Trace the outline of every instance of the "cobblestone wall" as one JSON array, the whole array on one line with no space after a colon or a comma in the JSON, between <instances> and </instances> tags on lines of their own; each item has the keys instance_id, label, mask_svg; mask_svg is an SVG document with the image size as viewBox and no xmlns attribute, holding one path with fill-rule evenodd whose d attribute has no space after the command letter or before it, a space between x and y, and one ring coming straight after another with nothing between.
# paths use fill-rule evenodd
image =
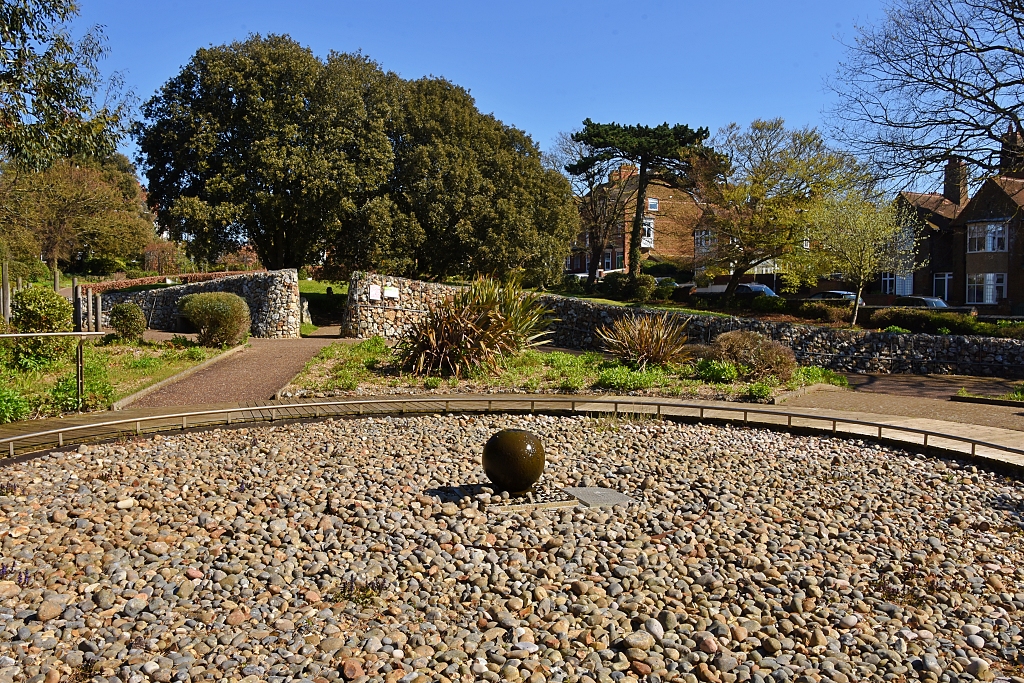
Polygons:
<instances>
[{"instance_id":1,"label":"cobblestone wall","mask_svg":"<svg viewBox=\"0 0 1024 683\"><path fill-rule=\"evenodd\" d=\"M691 343L708 343L723 332L740 329L755 331L789 346L801 364L822 366L836 371L866 373L950 374L993 375L1014 378L1024 378L1024 341L975 336L908 334L843 330L809 325L766 322L751 319L723 316L671 314L690 319L689 332ZM421 318L431 302L455 290L450 286L368 274L355 273L350 284L348 308L343 333L360 337L379 335L392 339L400 337L412 320ZM598 304L579 299L550 295L542 297L543 303L554 311L555 322L550 329L550 341L554 346L577 349L597 349L595 330L623 315L661 315L659 311ZM394 287L398 298L384 298L384 287ZM374 285L382 294L377 301L370 297Z\"/></svg>"},{"instance_id":2,"label":"cobblestone wall","mask_svg":"<svg viewBox=\"0 0 1024 683\"><path fill-rule=\"evenodd\" d=\"M203 292L231 292L245 299L249 307L252 321L251 334L256 337L273 338L299 338L300 320L298 277L295 268L275 271L250 273L209 281L136 292L111 292L103 295L102 300L104 326L109 325L109 312L114 303L133 302L139 305L146 316L148 327L152 329L175 331L178 325L178 299L188 294Z\"/></svg>"}]
</instances>

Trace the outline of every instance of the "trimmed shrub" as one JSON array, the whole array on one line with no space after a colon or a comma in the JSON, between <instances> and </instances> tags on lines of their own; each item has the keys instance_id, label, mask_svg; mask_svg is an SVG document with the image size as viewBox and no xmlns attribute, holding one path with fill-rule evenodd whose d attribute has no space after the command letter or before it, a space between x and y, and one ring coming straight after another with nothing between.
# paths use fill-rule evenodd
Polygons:
<instances>
[{"instance_id":1,"label":"trimmed shrub","mask_svg":"<svg viewBox=\"0 0 1024 683\"><path fill-rule=\"evenodd\" d=\"M628 293L627 288L629 279L627 273L610 273L603 278L599 284L599 291L607 297L613 299L625 299Z\"/></svg>"},{"instance_id":2,"label":"trimmed shrub","mask_svg":"<svg viewBox=\"0 0 1024 683\"><path fill-rule=\"evenodd\" d=\"M610 327L603 326L597 330L597 336L607 351L621 359L636 365L642 370L650 363L656 365L681 362L689 356L688 350L685 346L688 337L685 331L690 319L680 322L676 316L667 313L659 315L625 315L614 321Z\"/></svg>"},{"instance_id":3,"label":"trimmed shrub","mask_svg":"<svg viewBox=\"0 0 1024 683\"><path fill-rule=\"evenodd\" d=\"M146 319L141 307L134 303L128 302L114 305L111 309L109 320L118 338L128 341L140 341L147 327Z\"/></svg>"},{"instance_id":4,"label":"trimmed shrub","mask_svg":"<svg viewBox=\"0 0 1024 683\"><path fill-rule=\"evenodd\" d=\"M584 293L584 287L585 279L578 278L575 274L568 273L563 276L561 287L561 293L568 295L578 295Z\"/></svg>"},{"instance_id":5,"label":"trimmed shrub","mask_svg":"<svg viewBox=\"0 0 1024 683\"><path fill-rule=\"evenodd\" d=\"M887 333L902 334L909 334L911 331L905 328L895 325L891 325L880 331Z\"/></svg>"},{"instance_id":6,"label":"trimmed shrub","mask_svg":"<svg viewBox=\"0 0 1024 683\"><path fill-rule=\"evenodd\" d=\"M412 325L396 348L397 359L403 367L417 374L461 377L475 370L493 369L506 357L542 343L540 339L548 325L549 311L538 302L539 294L524 292L516 279L504 284L488 278L478 278L468 287L458 292L452 297L432 306L428 315Z\"/></svg>"},{"instance_id":7,"label":"trimmed shrub","mask_svg":"<svg viewBox=\"0 0 1024 683\"><path fill-rule=\"evenodd\" d=\"M232 346L242 342L247 337L251 324L250 312L245 300L235 294L223 292L212 292L186 295L179 300L179 309L198 331L197 338L201 345L211 347L226 345Z\"/></svg>"},{"instance_id":8,"label":"trimmed shrub","mask_svg":"<svg viewBox=\"0 0 1024 683\"><path fill-rule=\"evenodd\" d=\"M734 363L727 361L717 360L709 358L703 358L696 363L695 368L696 375L704 382L721 383L725 383L735 381L739 376L739 371Z\"/></svg>"},{"instance_id":9,"label":"trimmed shrub","mask_svg":"<svg viewBox=\"0 0 1024 683\"><path fill-rule=\"evenodd\" d=\"M16 390L4 387L0 387L0 424L25 419L30 414L30 406L28 400L23 397Z\"/></svg>"},{"instance_id":10,"label":"trimmed shrub","mask_svg":"<svg viewBox=\"0 0 1024 683\"><path fill-rule=\"evenodd\" d=\"M660 284L655 289L652 295L653 299L662 301L671 299L672 296L676 289L674 286L668 286Z\"/></svg>"},{"instance_id":11,"label":"trimmed shrub","mask_svg":"<svg viewBox=\"0 0 1024 683\"><path fill-rule=\"evenodd\" d=\"M1001 325L979 321L973 316L958 313L930 311L926 309L904 308L886 308L874 312L870 319L870 326L881 329L894 326L917 333L999 336L1013 338L1024 338L1024 326L1016 325Z\"/></svg>"},{"instance_id":12,"label":"trimmed shrub","mask_svg":"<svg viewBox=\"0 0 1024 683\"><path fill-rule=\"evenodd\" d=\"M763 294L760 294L751 301L750 306L753 311L764 313L780 313L786 311L788 307L788 301L781 297L770 297Z\"/></svg>"},{"instance_id":13,"label":"trimmed shrub","mask_svg":"<svg viewBox=\"0 0 1024 683\"><path fill-rule=\"evenodd\" d=\"M636 282L628 284L628 295L630 299L639 302L645 302L651 299L657 287L657 282L653 276L645 274L641 274L637 278Z\"/></svg>"},{"instance_id":14,"label":"trimmed shrub","mask_svg":"<svg viewBox=\"0 0 1024 683\"><path fill-rule=\"evenodd\" d=\"M791 377L796 367L795 357L791 349L756 332L736 330L719 335L711 345L712 354L719 360L728 361L746 369L745 375L757 379L773 376L779 380L786 381Z\"/></svg>"},{"instance_id":15,"label":"trimmed shrub","mask_svg":"<svg viewBox=\"0 0 1024 683\"><path fill-rule=\"evenodd\" d=\"M19 332L73 332L73 307L69 301L49 288L40 286L31 286L18 291L12 298L12 324ZM17 340L13 350L13 359L16 365L25 370L39 369L67 358L75 347L76 341L70 337L61 338L27 338Z\"/></svg>"},{"instance_id":16,"label":"trimmed shrub","mask_svg":"<svg viewBox=\"0 0 1024 683\"><path fill-rule=\"evenodd\" d=\"M808 319L832 323L847 322L852 318L852 304L842 304L834 305L823 302L804 302L799 304L794 312L796 316Z\"/></svg>"}]
</instances>

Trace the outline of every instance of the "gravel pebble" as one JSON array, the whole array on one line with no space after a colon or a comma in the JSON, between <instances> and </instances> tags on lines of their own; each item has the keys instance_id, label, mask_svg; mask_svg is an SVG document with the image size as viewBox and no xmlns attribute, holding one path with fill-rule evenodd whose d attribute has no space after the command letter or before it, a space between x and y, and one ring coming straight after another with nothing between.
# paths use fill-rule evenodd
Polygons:
<instances>
[{"instance_id":1,"label":"gravel pebble","mask_svg":"<svg viewBox=\"0 0 1024 683\"><path fill-rule=\"evenodd\" d=\"M88 447L7 467L18 496L0 497L0 683L70 679L130 683L145 681L424 681L677 681L715 683L808 683L921 679L941 683L1020 676L1024 570L1021 523L1024 491L1019 482L960 462L944 461L857 440L810 437L734 427L571 417L454 415L346 420L202 432ZM564 499L564 486L601 486L619 490L636 502L609 509L540 506L493 491L478 465L483 444L494 431L525 426L543 439L550 460L532 503Z\"/></svg>"}]
</instances>

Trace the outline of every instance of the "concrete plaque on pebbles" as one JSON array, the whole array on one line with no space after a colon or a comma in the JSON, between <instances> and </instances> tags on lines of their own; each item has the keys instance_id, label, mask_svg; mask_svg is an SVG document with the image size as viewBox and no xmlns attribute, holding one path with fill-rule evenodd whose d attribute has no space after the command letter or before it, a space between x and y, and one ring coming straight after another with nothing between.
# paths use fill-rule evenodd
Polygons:
<instances>
[{"instance_id":1,"label":"concrete plaque on pebbles","mask_svg":"<svg viewBox=\"0 0 1024 683\"><path fill-rule=\"evenodd\" d=\"M728 427L652 422L626 424L611 432L585 417L451 415L343 420L192 433L88 447L7 466L0 512L0 682L33 681L353 681L364 683L487 681L781 683L924 680L934 682L1021 680L1024 604L1023 485L1003 476L866 442ZM614 488L635 499L614 510L581 506L489 513L507 500L480 486L481 446L496 429L527 427L560 455L549 462L541 483L552 492L579 485Z\"/></svg>"}]
</instances>

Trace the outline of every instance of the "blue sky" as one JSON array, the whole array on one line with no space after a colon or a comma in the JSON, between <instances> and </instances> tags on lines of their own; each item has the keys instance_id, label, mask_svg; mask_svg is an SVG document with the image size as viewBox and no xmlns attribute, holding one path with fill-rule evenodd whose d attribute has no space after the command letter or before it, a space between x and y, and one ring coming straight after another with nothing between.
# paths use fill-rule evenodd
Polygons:
<instances>
[{"instance_id":1,"label":"blue sky","mask_svg":"<svg viewBox=\"0 0 1024 683\"><path fill-rule=\"evenodd\" d=\"M322 56L330 51L361 52L404 77L442 76L472 91L479 108L527 132L546 150L558 132L578 127L585 117L604 122L657 124L665 121L715 129L733 121L744 125L754 119L781 116L791 125L820 125L830 97L823 85L844 53L839 39L851 39L855 25L881 20L882 0L692 2L688 0L587 1L439 2L405 0L349 1L186 0L147 2L120 0L80 0L82 11L75 28L103 24L111 50L103 69L121 71L141 101L147 99L167 80L179 72L197 48L240 40L252 33L287 33Z\"/></svg>"}]
</instances>

